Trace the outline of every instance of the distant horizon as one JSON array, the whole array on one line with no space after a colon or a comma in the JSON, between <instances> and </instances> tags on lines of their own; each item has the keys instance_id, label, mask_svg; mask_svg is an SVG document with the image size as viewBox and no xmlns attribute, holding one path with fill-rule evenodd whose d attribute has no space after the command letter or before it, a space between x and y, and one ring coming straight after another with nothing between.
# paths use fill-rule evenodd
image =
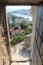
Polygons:
<instances>
[{"instance_id":1,"label":"distant horizon","mask_svg":"<svg viewBox=\"0 0 43 65\"><path fill-rule=\"evenodd\" d=\"M31 6L6 6L6 12L9 12L21 10L25 9L26 10L30 10L31 8ZM27 15L16 13L14 14L19 17L20 17L20 16L25 18L26 20L28 17L29 21L32 21L32 17L27 14Z\"/></svg>"},{"instance_id":2,"label":"distant horizon","mask_svg":"<svg viewBox=\"0 0 43 65\"><path fill-rule=\"evenodd\" d=\"M28 10L26 9L31 9L31 6L6 6L6 12L10 12L20 10L25 9Z\"/></svg>"}]
</instances>

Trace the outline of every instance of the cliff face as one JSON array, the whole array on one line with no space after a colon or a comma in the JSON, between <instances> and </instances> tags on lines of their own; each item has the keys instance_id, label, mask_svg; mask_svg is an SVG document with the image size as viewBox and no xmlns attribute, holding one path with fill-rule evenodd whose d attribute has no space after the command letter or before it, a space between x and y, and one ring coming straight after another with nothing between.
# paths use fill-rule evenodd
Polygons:
<instances>
[{"instance_id":1,"label":"cliff face","mask_svg":"<svg viewBox=\"0 0 43 65\"><path fill-rule=\"evenodd\" d=\"M3 37L3 32L4 30L1 24L0 25L0 65L9 65L9 57L7 52L7 48L5 44L6 44L5 39L4 35Z\"/></svg>"}]
</instances>

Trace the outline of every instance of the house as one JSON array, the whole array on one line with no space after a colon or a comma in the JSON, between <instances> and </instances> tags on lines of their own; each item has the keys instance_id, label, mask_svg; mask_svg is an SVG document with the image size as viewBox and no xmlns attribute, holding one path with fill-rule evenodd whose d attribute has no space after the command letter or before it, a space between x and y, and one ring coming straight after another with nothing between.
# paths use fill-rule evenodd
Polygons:
<instances>
[{"instance_id":1,"label":"house","mask_svg":"<svg viewBox=\"0 0 43 65\"><path fill-rule=\"evenodd\" d=\"M12 37L16 35L20 35L23 31L23 29L21 29L20 25L18 28L17 26L15 30L15 27L10 29L10 32L9 30L11 37L12 35Z\"/></svg>"},{"instance_id":2,"label":"house","mask_svg":"<svg viewBox=\"0 0 43 65\"><path fill-rule=\"evenodd\" d=\"M23 23L21 22L27 21L23 18L15 18L15 23Z\"/></svg>"}]
</instances>

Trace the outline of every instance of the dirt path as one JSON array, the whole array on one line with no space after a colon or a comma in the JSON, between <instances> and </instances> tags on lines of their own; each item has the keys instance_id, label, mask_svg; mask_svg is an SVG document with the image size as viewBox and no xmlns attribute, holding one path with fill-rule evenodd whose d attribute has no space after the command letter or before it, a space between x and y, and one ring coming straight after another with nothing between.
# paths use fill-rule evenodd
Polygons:
<instances>
[{"instance_id":1,"label":"dirt path","mask_svg":"<svg viewBox=\"0 0 43 65\"><path fill-rule=\"evenodd\" d=\"M23 43L24 45L24 41L19 44L15 45L15 47L13 49L11 46L11 51L12 61L13 61L11 65L31 65L31 62L29 60L31 56L31 53L25 52L27 51L21 50L24 48Z\"/></svg>"},{"instance_id":2,"label":"dirt path","mask_svg":"<svg viewBox=\"0 0 43 65\"><path fill-rule=\"evenodd\" d=\"M28 61L30 59L31 53L29 53L26 51L22 50L24 46L23 47L24 40L22 43L18 44L13 48L11 48L11 51L12 61Z\"/></svg>"}]
</instances>

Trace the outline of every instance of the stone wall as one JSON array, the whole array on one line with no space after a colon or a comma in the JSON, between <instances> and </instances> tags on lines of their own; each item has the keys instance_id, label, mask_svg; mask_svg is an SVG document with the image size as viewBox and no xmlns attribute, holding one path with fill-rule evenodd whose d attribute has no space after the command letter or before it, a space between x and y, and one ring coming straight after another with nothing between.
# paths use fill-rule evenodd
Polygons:
<instances>
[{"instance_id":1,"label":"stone wall","mask_svg":"<svg viewBox=\"0 0 43 65\"><path fill-rule=\"evenodd\" d=\"M32 41L34 41L34 44L33 44L33 50L32 50L32 63L33 65L43 65L43 7L42 6L38 6L37 19L36 23L35 23L35 20L36 18L33 18L34 19L34 23L36 24L36 26L34 25L34 27L36 27L34 28L35 33L33 35ZM8 33L5 30L7 30L7 28L6 27L7 25L5 25L5 23L2 22L5 22L5 15L4 15L5 13L3 14L3 12L5 12L4 8L1 7L1 5L0 5L0 65L9 65L11 63L9 62L9 57L10 55L8 54L8 52L10 53L9 51L9 43L8 43L8 37L7 37L8 35L6 34L6 36L7 38L5 38L5 36L3 35L5 31L5 33ZM35 12L37 11L34 9L33 14L34 14L34 17L35 17ZM3 24L4 26L1 25ZM6 46L8 44L8 46ZM3 27L4 27L4 30ZM37 28L35 29L35 28ZM36 35L34 36L34 35ZM6 40L7 39L7 40ZM32 42L33 43L33 42Z\"/></svg>"},{"instance_id":2,"label":"stone wall","mask_svg":"<svg viewBox=\"0 0 43 65\"><path fill-rule=\"evenodd\" d=\"M32 57L32 61L33 63L31 64L36 65L43 65L43 6L38 6L37 15L36 27L35 32L34 42L33 46Z\"/></svg>"},{"instance_id":3,"label":"stone wall","mask_svg":"<svg viewBox=\"0 0 43 65\"><path fill-rule=\"evenodd\" d=\"M0 0L0 2L5 4L5 3L9 4L10 3L14 4L15 2L15 4L20 3L24 3L22 4L27 3L35 3L33 4L38 3L43 0Z\"/></svg>"},{"instance_id":4,"label":"stone wall","mask_svg":"<svg viewBox=\"0 0 43 65\"><path fill-rule=\"evenodd\" d=\"M5 37L3 37L3 32L4 30L1 23L0 25L0 65L9 65L10 64L9 61L9 56L8 56L6 44Z\"/></svg>"},{"instance_id":5,"label":"stone wall","mask_svg":"<svg viewBox=\"0 0 43 65\"><path fill-rule=\"evenodd\" d=\"M8 40L6 35L7 35L7 33L6 30L7 32L6 26L7 28L5 21L6 20L5 15L5 10L4 6L0 4L0 65L9 65L10 64L9 59L8 49L7 42ZM6 32L6 34L4 33Z\"/></svg>"},{"instance_id":6,"label":"stone wall","mask_svg":"<svg viewBox=\"0 0 43 65\"><path fill-rule=\"evenodd\" d=\"M30 47L31 43L31 41L32 33L27 35L26 36L24 40L24 46Z\"/></svg>"}]
</instances>

